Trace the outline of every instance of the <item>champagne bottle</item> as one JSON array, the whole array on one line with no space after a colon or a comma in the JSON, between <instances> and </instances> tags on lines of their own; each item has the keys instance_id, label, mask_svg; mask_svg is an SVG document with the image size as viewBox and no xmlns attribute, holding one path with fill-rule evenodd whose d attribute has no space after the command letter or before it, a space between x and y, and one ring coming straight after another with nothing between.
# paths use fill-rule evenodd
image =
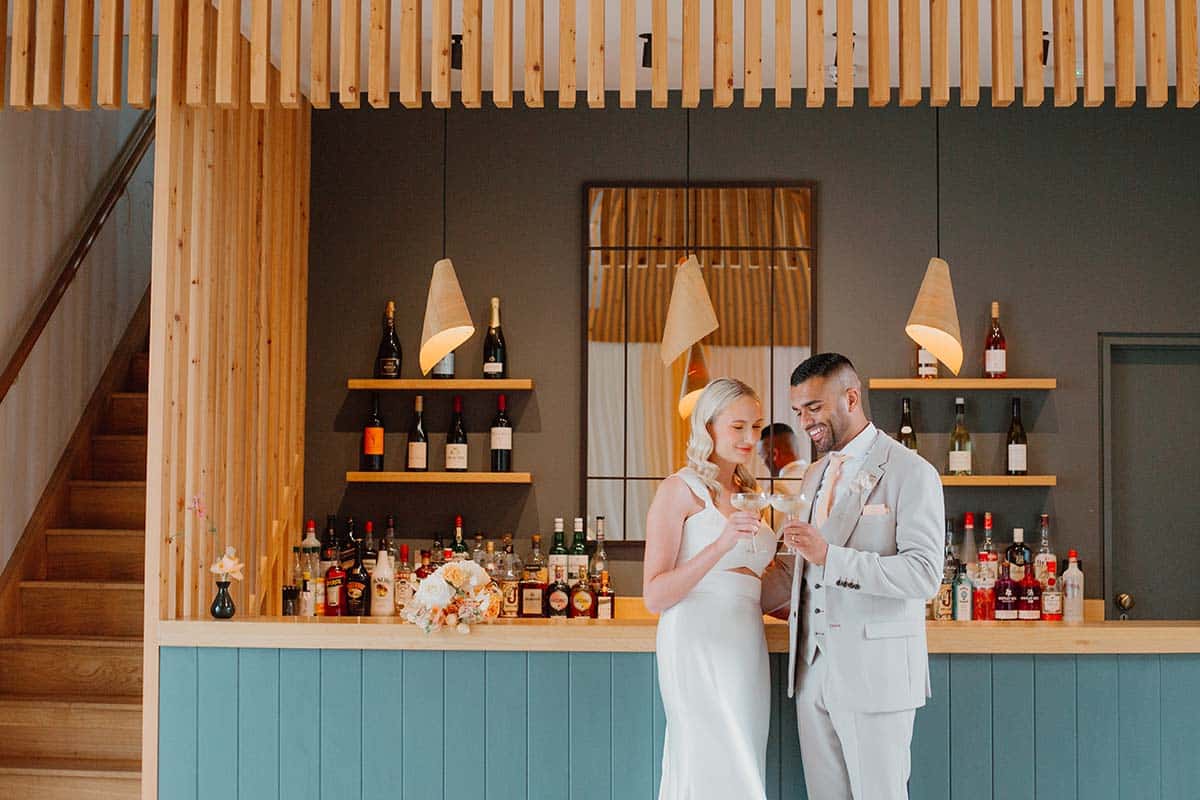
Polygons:
<instances>
[{"instance_id":1,"label":"champagne bottle","mask_svg":"<svg viewBox=\"0 0 1200 800\"><path fill-rule=\"evenodd\" d=\"M387 301L383 322L383 331L375 362L374 377L378 379L397 379L401 377L402 351L395 330L395 304L393 300Z\"/></svg>"},{"instance_id":2,"label":"champagne bottle","mask_svg":"<svg viewBox=\"0 0 1200 800\"><path fill-rule=\"evenodd\" d=\"M902 400L902 418L897 440L907 448L914 451L918 450L917 438L914 430L911 413L911 399L905 396Z\"/></svg>"},{"instance_id":3,"label":"champagne bottle","mask_svg":"<svg viewBox=\"0 0 1200 800\"><path fill-rule=\"evenodd\" d=\"M501 327L500 318L500 301L498 297L491 297L491 318L484 344L484 353L483 374L484 378L495 379L506 378L508 374L506 346Z\"/></svg>"},{"instance_id":4,"label":"champagne bottle","mask_svg":"<svg viewBox=\"0 0 1200 800\"><path fill-rule=\"evenodd\" d=\"M497 412L492 422L490 431L491 447L491 471L496 472L510 472L512 468L512 426L506 412L506 397L503 393L497 396Z\"/></svg>"},{"instance_id":5,"label":"champagne bottle","mask_svg":"<svg viewBox=\"0 0 1200 800\"><path fill-rule=\"evenodd\" d=\"M367 416L363 431L362 444L361 467L362 471L384 471L384 424L379 411L379 393L372 393L372 409Z\"/></svg>"},{"instance_id":6,"label":"champagne bottle","mask_svg":"<svg viewBox=\"0 0 1200 800\"><path fill-rule=\"evenodd\" d=\"M956 421L950 436L949 457L947 475L972 475L972 448L970 435L965 422L965 399L960 397L955 399L955 407Z\"/></svg>"},{"instance_id":7,"label":"champagne bottle","mask_svg":"<svg viewBox=\"0 0 1200 800\"><path fill-rule=\"evenodd\" d=\"M1007 377L1006 358L1006 340L999 323L999 302L994 300L991 304L991 318L988 332L985 339L984 362L984 376L990 378L1003 378Z\"/></svg>"},{"instance_id":8,"label":"champagne bottle","mask_svg":"<svg viewBox=\"0 0 1200 800\"><path fill-rule=\"evenodd\" d=\"M445 451L445 470L450 471L466 472L468 466L468 441L463 420L463 397L457 394L453 400L453 415L446 442Z\"/></svg>"},{"instance_id":9,"label":"champagne bottle","mask_svg":"<svg viewBox=\"0 0 1200 800\"><path fill-rule=\"evenodd\" d=\"M414 416L408 439L406 469L410 471L428 471L428 439L424 429L423 412L423 396L417 395L414 401Z\"/></svg>"},{"instance_id":10,"label":"champagne bottle","mask_svg":"<svg viewBox=\"0 0 1200 800\"><path fill-rule=\"evenodd\" d=\"M455 360L454 351L448 353L434 365L431 373L433 378L438 379L453 379L455 376Z\"/></svg>"},{"instance_id":11,"label":"champagne bottle","mask_svg":"<svg viewBox=\"0 0 1200 800\"><path fill-rule=\"evenodd\" d=\"M1010 427L1007 436L1007 457L1006 462L1008 475L1027 475L1027 438L1021 419L1020 398L1014 397L1012 401L1012 413Z\"/></svg>"}]
</instances>

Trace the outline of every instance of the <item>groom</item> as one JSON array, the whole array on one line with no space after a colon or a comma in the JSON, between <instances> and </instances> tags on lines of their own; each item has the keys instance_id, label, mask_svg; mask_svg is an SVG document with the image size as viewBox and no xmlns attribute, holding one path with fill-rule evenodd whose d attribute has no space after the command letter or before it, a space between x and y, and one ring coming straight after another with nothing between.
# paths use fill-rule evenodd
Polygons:
<instances>
[{"instance_id":1,"label":"groom","mask_svg":"<svg viewBox=\"0 0 1200 800\"><path fill-rule=\"evenodd\" d=\"M789 620L788 692L795 697L803 764L809 800L890 800L907 797L911 739L915 709L924 705L929 689L924 615L925 601L936 593L941 575L944 504L939 475L930 464L877 429L867 418L862 406L861 382L851 362L841 354L821 353L806 360L791 373L791 407L821 457L806 471L800 491L813 500L808 521L791 520L782 527L783 540L796 555L779 557L763 577L763 610Z\"/></svg>"}]
</instances>

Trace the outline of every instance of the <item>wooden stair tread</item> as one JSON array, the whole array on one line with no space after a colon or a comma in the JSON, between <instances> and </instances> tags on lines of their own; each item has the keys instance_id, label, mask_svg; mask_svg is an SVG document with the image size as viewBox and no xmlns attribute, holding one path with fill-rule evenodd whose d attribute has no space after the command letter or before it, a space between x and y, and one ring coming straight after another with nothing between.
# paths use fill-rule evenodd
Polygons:
<instances>
[{"instance_id":1,"label":"wooden stair tread","mask_svg":"<svg viewBox=\"0 0 1200 800\"><path fill-rule=\"evenodd\" d=\"M69 759L51 758L5 758L0 760L0 774L37 774L52 777L91 777L95 778L116 777L140 778L141 766L140 761L126 760Z\"/></svg>"},{"instance_id":2,"label":"wooden stair tread","mask_svg":"<svg viewBox=\"0 0 1200 800\"><path fill-rule=\"evenodd\" d=\"M118 529L80 527L78 528L55 528L47 529L46 534L50 536L90 536L113 537L127 537L145 539L145 531L141 529Z\"/></svg>"},{"instance_id":3,"label":"wooden stair tread","mask_svg":"<svg viewBox=\"0 0 1200 800\"><path fill-rule=\"evenodd\" d=\"M0 646L18 645L33 646L62 647L109 647L121 649L141 649L143 645L142 637L116 636L50 635L39 635L26 634L16 636L0 637Z\"/></svg>"},{"instance_id":4,"label":"wooden stair tread","mask_svg":"<svg viewBox=\"0 0 1200 800\"><path fill-rule=\"evenodd\" d=\"M0 708L12 708L34 704L39 706L68 707L87 706L97 708L113 708L123 710L141 710L141 697L131 696L106 696L61 694L47 695L7 694L0 694Z\"/></svg>"},{"instance_id":5,"label":"wooden stair tread","mask_svg":"<svg viewBox=\"0 0 1200 800\"><path fill-rule=\"evenodd\" d=\"M142 591L144 587L141 582L123 581L56 580L55 580L24 580L20 582L21 589L52 589L65 590L69 589Z\"/></svg>"},{"instance_id":6,"label":"wooden stair tread","mask_svg":"<svg viewBox=\"0 0 1200 800\"><path fill-rule=\"evenodd\" d=\"M97 433L92 436L93 441L118 442L138 442L148 440L148 435L143 433L101 433Z\"/></svg>"},{"instance_id":7,"label":"wooden stair tread","mask_svg":"<svg viewBox=\"0 0 1200 800\"><path fill-rule=\"evenodd\" d=\"M89 479L74 479L69 482L72 487L83 488L140 489L146 489L146 481L142 480L111 480Z\"/></svg>"}]
</instances>

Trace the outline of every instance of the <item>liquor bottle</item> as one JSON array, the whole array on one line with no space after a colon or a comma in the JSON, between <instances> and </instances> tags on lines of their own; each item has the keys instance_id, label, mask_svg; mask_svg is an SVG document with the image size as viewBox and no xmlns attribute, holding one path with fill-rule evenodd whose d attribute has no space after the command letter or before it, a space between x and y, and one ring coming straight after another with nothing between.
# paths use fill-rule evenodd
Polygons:
<instances>
[{"instance_id":1,"label":"liquor bottle","mask_svg":"<svg viewBox=\"0 0 1200 800\"><path fill-rule=\"evenodd\" d=\"M1003 378L1007 377L1006 362L1006 340L999 323L999 302L994 300L991 304L991 319L988 332L985 338L984 361L984 376L990 378Z\"/></svg>"},{"instance_id":2,"label":"liquor bottle","mask_svg":"<svg viewBox=\"0 0 1200 800\"><path fill-rule=\"evenodd\" d=\"M1046 585L1042 591L1041 604L1041 619L1045 621L1063 621L1063 605L1064 599L1062 589L1058 582L1057 576L1050 575Z\"/></svg>"},{"instance_id":3,"label":"liquor bottle","mask_svg":"<svg viewBox=\"0 0 1200 800\"><path fill-rule=\"evenodd\" d=\"M482 564L485 557L484 535L478 532L474 537L474 545L472 549L472 560L478 564Z\"/></svg>"},{"instance_id":4,"label":"liquor bottle","mask_svg":"<svg viewBox=\"0 0 1200 800\"><path fill-rule=\"evenodd\" d=\"M339 563L335 561L330 564L325 576L326 597L324 607L324 616L343 616L346 612L347 600L346 573Z\"/></svg>"},{"instance_id":5,"label":"liquor bottle","mask_svg":"<svg viewBox=\"0 0 1200 800\"><path fill-rule=\"evenodd\" d=\"M407 471L428 471L428 439L424 428L423 413L423 396L417 395L414 401L414 413L413 422L409 432L407 448L406 467Z\"/></svg>"},{"instance_id":6,"label":"liquor bottle","mask_svg":"<svg viewBox=\"0 0 1200 800\"><path fill-rule=\"evenodd\" d=\"M463 397L457 394L453 399L453 416L446 440L445 451L445 470L450 471L466 471L468 467L468 441L463 420Z\"/></svg>"},{"instance_id":7,"label":"liquor bottle","mask_svg":"<svg viewBox=\"0 0 1200 800\"><path fill-rule=\"evenodd\" d=\"M484 378L495 379L507 378L507 358L506 347L500 323L500 301L498 297L491 297L491 317L484 343L484 353L483 374Z\"/></svg>"},{"instance_id":8,"label":"liquor bottle","mask_svg":"<svg viewBox=\"0 0 1200 800\"><path fill-rule=\"evenodd\" d=\"M383 322L383 331L375 362L374 377L378 379L400 379L402 360L402 351L395 330L395 301L389 300L386 304Z\"/></svg>"},{"instance_id":9,"label":"liquor bottle","mask_svg":"<svg viewBox=\"0 0 1200 800\"><path fill-rule=\"evenodd\" d=\"M1049 539L1050 535L1049 514L1041 514L1039 518L1040 540L1039 549L1033 560L1035 577L1044 591L1051 576L1057 576L1057 558L1051 547Z\"/></svg>"},{"instance_id":10,"label":"liquor bottle","mask_svg":"<svg viewBox=\"0 0 1200 800\"><path fill-rule=\"evenodd\" d=\"M916 374L918 378L925 379L934 379L938 377L938 361L932 352L917 344L916 368Z\"/></svg>"},{"instance_id":11,"label":"liquor bottle","mask_svg":"<svg viewBox=\"0 0 1200 800\"><path fill-rule=\"evenodd\" d=\"M972 475L972 446L969 432L965 422L965 399L960 397L955 400L955 424L950 436L949 455L947 475Z\"/></svg>"},{"instance_id":12,"label":"liquor bottle","mask_svg":"<svg viewBox=\"0 0 1200 800\"><path fill-rule=\"evenodd\" d=\"M346 616L365 616L370 614L371 578L363 563L363 542L357 543L355 561L351 570L346 573Z\"/></svg>"},{"instance_id":13,"label":"liquor bottle","mask_svg":"<svg viewBox=\"0 0 1200 800\"><path fill-rule=\"evenodd\" d=\"M1068 551L1068 566L1062 577L1063 598L1063 621L1069 623L1082 623L1084 618L1084 576L1078 565L1078 556L1076 550L1072 549Z\"/></svg>"},{"instance_id":14,"label":"liquor bottle","mask_svg":"<svg viewBox=\"0 0 1200 800\"><path fill-rule=\"evenodd\" d=\"M980 620L995 620L995 589L994 566L990 565L985 566L985 561L990 562L991 553L987 551L979 551L978 578L975 583L973 594L973 619Z\"/></svg>"},{"instance_id":15,"label":"liquor bottle","mask_svg":"<svg viewBox=\"0 0 1200 800\"><path fill-rule=\"evenodd\" d=\"M356 522L354 516L347 516L346 525L341 541L340 559L343 569L349 574L355 559L356 549L361 540L356 527Z\"/></svg>"},{"instance_id":16,"label":"liquor bottle","mask_svg":"<svg viewBox=\"0 0 1200 800\"><path fill-rule=\"evenodd\" d=\"M574 524L572 546L567 559L567 582L573 588L578 579L581 569L586 576L589 561L586 546L586 535L584 529L584 521L582 517L575 517Z\"/></svg>"},{"instance_id":17,"label":"liquor bottle","mask_svg":"<svg viewBox=\"0 0 1200 800\"><path fill-rule=\"evenodd\" d=\"M316 616L312 577L309 572L305 570L300 592L299 609L299 616L304 617L311 617Z\"/></svg>"},{"instance_id":18,"label":"liquor bottle","mask_svg":"<svg viewBox=\"0 0 1200 800\"><path fill-rule=\"evenodd\" d=\"M554 572L555 580L546 588L544 616L554 618L560 618L567 617L570 600L571 587L565 581L564 566L554 566Z\"/></svg>"},{"instance_id":19,"label":"liquor bottle","mask_svg":"<svg viewBox=\"0 0 1200 800\"><path fill-rule=\"evenodd\" d=\"M978 577L978 569L979 553L976 542L974 526L974 514L968 511L964 516L962 541L959 550L960 561L965 565L968 575L974 582Z\"/></svg>"},{"instance_id":20,"label":"liquor bottle","mask_svg":"<svg viewBox=\"0 0 1200 800\"><path fill-rule=\"evenodd\" d=\"M443 549L440 561L438 562L438 566L441 566L452 561L454 557L453 549L447 547Z\"/></svg>"},{"instance_id":21,"label":"liquor bottle","mask_svg":"<svg viewBox=\"0 0 1200 800\"><path fill-rule=\"evenodd\" d=\"M394 594L395 588L395 573L388 554L386 550L380 550L377 555L377 560L374 568L371 572L371 585L370 612L371 616L393 616L396 610Z\"/></svg>"},{"instance_id":22,"label":"liquor bottle","mask_svg":"<svg viewBox=\"0 0 1200 800\"><path fill-rule=\"evenodd\" d=\"M602 570L600 578L600 586L596 593L596 604L597 612L595 617L599 619L613 619L615 614L615 594L609 582L609 574L607 570Z\"/></svg>"},{"instance_id":23,"label":"liquor bottle","mask_svg":"<svg viewBox=\"0 0 1200 800\"><path fill-rule=\"evenodd\" d=\"M301 547L297 545L292 547L292 553L290 565L290 585L299 590L303 582L303 564L301 556Z\"/></svg>"},{"instance_id":24,"label":"liquor bottle","mask_svg":"<svg viewBox=\"0 0 1200 800\"><path fill-rule=\"evenodd\" d=\"M917 437L914 430L911 413L911 402L910 398L904 397L902 400L902 417L899 432L896 439L907 448L913 451L918 451Z\"/></svg>"},{"instance_id":25,"label":"liquor bottle","mask_svg":"<svg viewBox=\"0 0 1200 800\"><path fill-rule=\"evenodd\" d=\"M455 376L455 361L454 352L450 351L441 359L435 364L432 370L432 377L436 379L453 379Z\"/></svg>"},{"instance_id":26,"label":"liquor bottle","mask_svg":"<svg viewBox=\"0 0 1200 800\"><path fill-rule=\"evenodd\" d=\"M1027 475L1027 437L1021 421L1020 398L1014 397L1012 401L1012 410L1010 426L1007 436L1007 446L1006 469L1008 475Z\"/></svg>"},{"instance_id":27,"label":"liquor bottle","mask_svg":"<svg viewBox=\"0 0 1200 800\"><path fill-rule=\"evenodd\" d=\"M945 526L944 558L943 567L943 578L952 583L957 575L957 570L960 562L958 557L955 553L953 542L954 538L954 522L950 519L946 519Z\"/></svg>"},{"instance_id":28,"label":"liquor bottle","mask_svg":"<svg viewBox=\"0 0 1200 800\"><path fill-rule=\"evenodd\" d=\"M498 583L499 575L498 563L494 541L488 540L485 545L485 554L482 566L488 573L492 580Z\"/></svg>"},{"instance_id":29,"label":"liquor bottle","mask_svg":"<svg viewBox=\"0 0 1200 800\"><path fill-rule=\"evenodd\" d=\"M372 393L372 409L367 416L363 431L362 442L361 467L362 471L384 471L384 423L379 412L379 393Z\"/></svg>"},{"instance_id":30,"label":"liquor bottle","mask_svg":"<svg viewBox=\"0 0 1200 800\"><path fill-rule=\"evenodd\" d=\"M576 576L575 585L571 588L569 611L568 616L572 618L594 618L597 614L596 592L591 588L588 578L586 566L580 568Z\"/></svg>"},{"instance_id":31,"label":"liquor bottle","mask_svg":"<svg viewBox=\"0 0 1200 800\"><path fill-rule=\"evenodd\" d=\"M563 518L555 518L553 540L548 557L548 567L550 574L554 574L557 567L562 567L564 578L568 573L568 554L564 542L565 535Z\"/></svg>"},{"instance_id":32,"label":"liquor bottle","mask_svg":"<svg viewBox=\"0 0 1200 800\"><path fill-rule=\"evenodd\" d=\"M373 574L374 568L377 562L377 555L379 550L379 546L374 531L373 521L368 520L365 524L363 556L362 559L364 567L368 574Z\"/></svg>"},{"instance_id":33,"label":"liquor bottle","mask_svg":"<svg viewBox=\"0 0 1200 800\"><path fill-rule=\"evenodd\" d=\"M433 565L430 551L423 549L420 553L421 562L419 567L417 567L413 574L416 580L414 584L414 592L420 581L432 574L436 569Z\"/></svg>"},{"instance_id":34,"label":"liquor bottle","mask_svg":"<svg viewBox=\"0 0 1200 800\"><path fill-rule=\"evenodd\" d=\"M492 472L512 472L512 454L513 432L512 426L506 412L506 398L505 394L498 394L497 399L497 412L491 424L490 433L491 468Z\"/></svg>"},{"instance_id":35,"label":"liquor bottle","mask_svg":"<svg viewBox=\"0 0 1200 800\"><path fill-rule=\"evenodd\" d=\"M602 573L606 573L608 569L607 558L605 547L605 516L596 516L596 545L589 564L589 581L594 589L598 590L601 584Z\"/></svg>"},{"instance_id":36,"label":"liquor bottle","mask_svg":"<svg viewBox=\"0 0 1200 800\"><path fill-rule=\"evenodd\" d=\"M946 520L944 552L943 574L933 606L933 619L942 621L953 619L954 599L954 582L957 576L959 563L953 552L953 535L954 529L952 520Z\"/></svg>"},{"instance_id":37,"label":"liquor bottle","mask_svg":"<svg viewBox=\"0 0 1200 800\"><path fill-rule=\"evenodd\" d=\"M395 567L394 594L393 594L396 613L401 614L412 597L414 589L412 569L409 560L409 545L401 544L399 548L399 559Z\"/></svg>"},{"instance_id":38,"label":"liquor bottle","mask_svg":"<svg viewBox=\"0 0 1200 800\"><path fill-rule=\"evenodd\" d=\"M1000 566L1000 572L995 584L995 605L994 618L998 621L1018 620L1018 596L1019 588L1017 583L1012 580L1009 571L1009 566L1006 562Z\"/></svg>"},{"instance_id":39,"label":"liquor bottle","mask_svg":"<svg viewBox=\"0 0 1200 800\"><path fill-rule=\"evenodd\" d=\"M984 539L980 546L980 554L988 553L987 564L990 580L993 584L998 577L999 553L992 536L993 530L992 512L984 512ZM983 562L981 557L981 570Z\"/></svg>"},{"instance_id":40,"label":"liquor bottle","mask_svg":"<svg viewBox=\"0 0 1200 800\"><path fill-rule=\"evenodd\" d=\"M1039 620L1041 616L1041 600L1042 590L1031 569L1026 569L1019 586L1018 620Z\"/></svg>"},{"instance_id":41,"label":"liquor bottle","mask_svg":"<svg viewBox=\"0 0 1200 800\"><path fill-rule=\"evenodd\" d=\"M321 545L316 535L315 521L311 519L307 521L305 537L302 543L304 564L304 568L309 577L309 582L313 600L313 616L322 616L324 611L324 574L327 565L322 569Z\"/></svg>"},{"instance_id":42,"label":"liquor bottle","mask_svg":"<svg viewBox=\"0 0 1200 800\"><path fill-rule=\"evenodd\" d=\"M523 566L521 586L521 617L530 618L543 617L545 609L545 597L547 585L547 567L540 550L540 534L532 534L532 553Z\"/></svg>"},{"instance_id":43,"label":"liquor bottle","mask_svg":"<svg viewBox=\"0 0 1200 800\"><path fill-rule=\"evenodd\" d=\"M384 532L379 541L379 550L388 552L390 558L392 562L393 570L397 565L398 547L395 516L390 514L385 516L385 527Z\"/></svg>"},{"instance_id":44,"label":"liquor bottle","mask_svg":"<svg viewBox=\"0 0 1200 800\"><path fill-rule=\"evenodd\" d=\"M960 562L954 584L954 599L953 618L957 621L971 621L973 612L973 587L967 573L965 564Z\"/></svg>"},{"instance_id":45,"label":"liquor bottle","mask_svg":"<svg viewBox=\"0 0 1200 800\"><path fill-rule=\"evenodd\" d=\"M436 536L433 540L430 552L431 558L431 564L435 570L448 560L443 555L445 551L442 540L440 536Z\"/></svg>"},{"instance_id":46,"label":"liquor bottle","mask_svg":"<svg viewBox=\"0 0 1200 800\"><path fill-rule=\"evenodd\" d=\"M338 545L338 537L336 529L336 519L335 515L328 515L327 520L327 527L322 535L317 573L322 587L329 568L335 564L340 564L340 551ZM316 601L320 609L319 615L324 615L325 597L323 593Z\"/></svg>"},{"instance_id":47,"label":"liquor bottle","mask_svg":"<svg viewBox=\"0 0 1200 800\"><path fill-rule=\"evenodd\" d=\"M519 569L518 562L511 550L511 540L507 549L501 560L501 569L499 569L499 586L501 593L501 599L500 618L516 618L520 616L521 606L521 573Z\"/></svg>"},{"instance_id":48,"label":"liquor bottle","mask_svg":"<svg viewBox=\"0 0 1200 800\"><path fill-rule=\"evenodd\" d=\"M1024 532L1022 528L1013 528L1013 542L1006 551L1006 559L1010 567L1010 576L1014 582L1019 583L1023 580L1026 572L1032 570L1032 551L1024 542Z\"/></svg>"},{"instance_id":49,"label":"liquor bottle","mask_svg":"<svg viewBox=\"0 0 1200 800\"><path fill-rule=\"evenodd\" d=\"M502 538L503 546L501 561L500 562L502 569L508 561L512 561L516 574L520 577L523 570L523 563L520 557L516 554L513 542L513 537L511 533L505 533Z\"/></svg>"},{"instance_id":50,"label":"liquor bottle","mask_svg":"<svg viewBox=\"0 0 1200 800\"><path fill-rule=\"evenodd\" d=\"M457 515L455 519L454 542L451 549L453 554L452 559L456 561L470 560L470 552L463 536L463 524L461 515Z\"/></svg>"}]
</instances>

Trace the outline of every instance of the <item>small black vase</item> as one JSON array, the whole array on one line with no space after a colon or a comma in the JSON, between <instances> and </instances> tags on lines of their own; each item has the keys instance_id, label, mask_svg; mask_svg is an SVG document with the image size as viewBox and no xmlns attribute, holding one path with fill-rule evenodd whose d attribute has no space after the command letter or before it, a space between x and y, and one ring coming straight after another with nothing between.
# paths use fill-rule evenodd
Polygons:
<instances>
[{"instance_id":1,"label":"small black vase","mask_svg":"<svg viewBox=\"0 0 1200 800\"><path fill-rule=\"evenodd\" d=\"M228 590L230 585L230 581L217 581L216 583L218 590L210 607L210 611L212 616L217 619L229 619L233 617L236 609L232 598Z\"/></svg>"}]
</instances>

